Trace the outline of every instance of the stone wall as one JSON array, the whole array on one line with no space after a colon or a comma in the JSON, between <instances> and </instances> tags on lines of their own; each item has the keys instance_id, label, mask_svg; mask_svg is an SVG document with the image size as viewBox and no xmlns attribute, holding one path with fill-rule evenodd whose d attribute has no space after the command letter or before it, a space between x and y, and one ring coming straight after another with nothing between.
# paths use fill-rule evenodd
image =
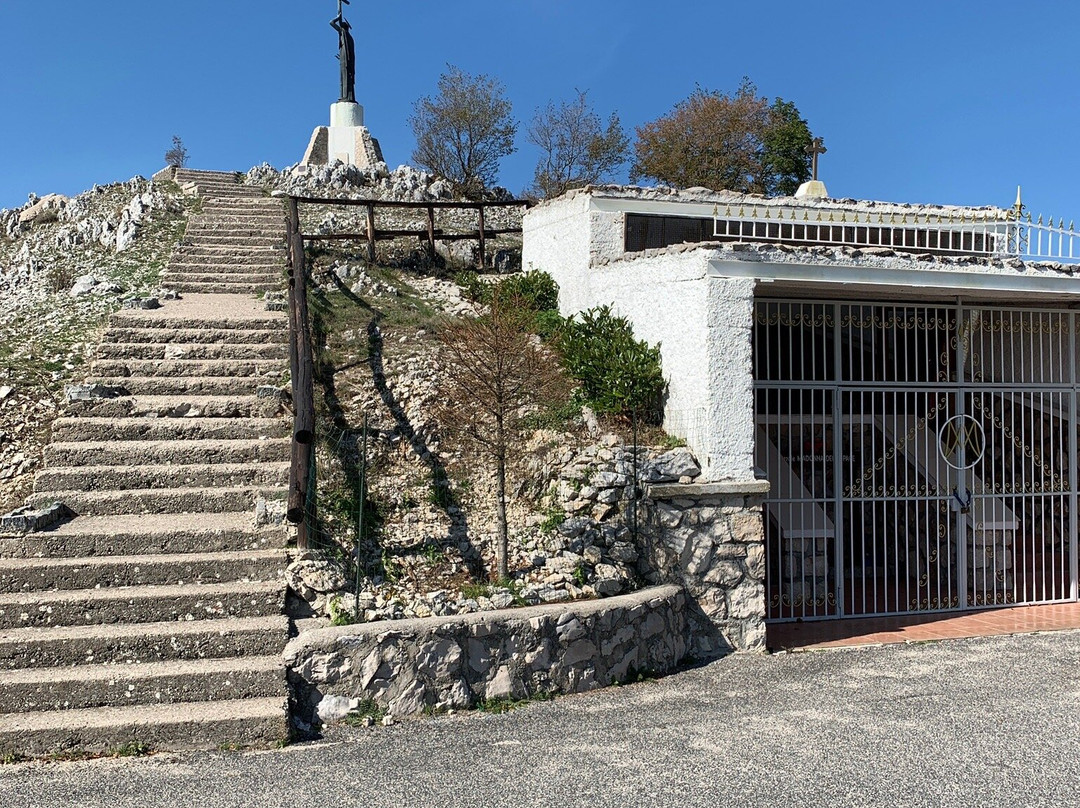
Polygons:
<instances>
[{"instance_id":1,"label":"stone wall","mask_svg":"<svg viewBox=\"0 0 1080 808\"><path fill-rule=\"evenodd\" d=\"M485 698L526 698L537 694L583 692L623 681L640 672L663 673L673 670L686 653L686 599L681 586L662 586L615 598L445 617L425 618L327 628L304 633L288 644L284 655L296 704L292 713L305 724L333 714L319 703L340 705L343 699L374 700L392 715L418 714L427 709L466 708Z\"/></svg>"},{"instance_id":2,"label":"stone wall","mask_svg":"<svg viewBox=\"0 0 1080 808\"><path fill-rule=\"evenodd\" d=\"M643 539L654 573L660 581L683 585L688 596L687 623L689 653L696 658L708 658L735 651L765 651L765 567L762 501L769 488L768 481L756 481L650 486L644 508Z\"/></svg>"}]
</instances>

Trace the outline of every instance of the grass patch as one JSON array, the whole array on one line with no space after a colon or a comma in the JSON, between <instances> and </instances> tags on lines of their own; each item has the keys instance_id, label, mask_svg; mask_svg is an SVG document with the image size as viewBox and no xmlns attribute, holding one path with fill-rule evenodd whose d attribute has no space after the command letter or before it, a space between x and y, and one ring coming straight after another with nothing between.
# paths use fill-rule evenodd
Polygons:
<instances>
[{"instance_id":1,"label":"grass patch","mask_svg":"<svg viewBox=\"0 0 1080 808\"><path fill-rule=\"evenodd\" d=\"M0 765L10 765L28 761L30 758L23 753L13 750L9 750L0 755Z\"/></svg>"},{"instance_id":2,"label":"grass patch","mask_svg":"<svg viewBox=\"0 0 1080 808\"><path fill-rule=\"evenodd\" d=\"M386 715L386 709L378 704L374 699L366 699L361 701L358 707L345 716L342 722L348 726L357 727L366 726L369 720L375 723L379 723Z\"/></svg>"},{"instance_id":3,"label":"grass patch","mask_svg":"<svg viewBox=\"0 0 1080 808\"><path fill-rule=\"evenodd\" d=\"M541 691L525 698L501 697L495 697L479 701L474 708L479 712L491 714L503 714L537 702L551 701L556 697L553 692Z\"/></svg>"}]
</instances>

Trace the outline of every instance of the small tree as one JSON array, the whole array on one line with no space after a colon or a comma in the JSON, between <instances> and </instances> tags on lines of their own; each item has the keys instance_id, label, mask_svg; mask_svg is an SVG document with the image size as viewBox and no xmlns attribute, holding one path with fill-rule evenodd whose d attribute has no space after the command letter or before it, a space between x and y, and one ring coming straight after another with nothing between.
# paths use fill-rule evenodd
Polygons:
<instances>
[{"instance_id":1,"label":"small tree","mask_svg":"<svg viewBox=\"0 0 1080 808\"><path fill-rule=\"evenodd\" d=\"M500 580L508 577L508 526L506 508L507 469L511 449L519 444L529 408L562 399L565 389L565 381L556 361L529 330L531 313L524 307L514 305L494 296L488 313L478 318L451 321L442 331L440 337L443 355L443 374L440 385L443 403L441 422L450 434L477 447L494 462L496 474L498 533L496 547L496 575Z\"/></svg>"},{"instance_id":2,"label":"small tree","mask_svg":"<svg viewBox=\"0 0 1080 808\"><path fill-rule=\"evenodd\" d=\"M536 166L534 178L534 192L543 197L552 197L560 195L571 189L602 181L627 161L629 150L629 143L616 113L612 113L605 129L600 118L587 103L586 92L578 91L577 99L569 102L551 103L543 110L536 113L528 131L528 140L541 149L541 156Z\"/></svg>"},{"instance_id":3,"label":"small tree","mask_svg":"<svg viewBox=\"0 0 1080 808\"><path fill-rule=\"evenodd\" d=\"M762 194L793 193L810 175L810 159L805 150L812 140L810 131L794 104L778 98L770 105L767 99L758 96L756 87L745 77L736 94L728 95L699 88L667 115L638 128L631 179L648 178L677 187L704 186L710 188Z\"/></svg>"},{"instance_id":4,"label":"small tree","mask_svg":"<svg viewBox=\"0 0 1080 808\"><path fill-rule=\"evenodd\" d=\"M513 153L517 124L511 117L512 105L505 97L503 85L495 79L486 75L472 76L449 64L448 71L439 78L437 97L423 97L415 103L410 122L416 141L412 159L418 165L450 180L458 192L471 197L478 196L496 180L500 158Z\"/></svg>"},{"instance_id":5,"label":"small tree","mask_svg":"<svg viewBox=\"0 0 1080 808\"><path fill-rule=\"evenodd\" d=\"M580 383L585 398L597 412L628 416L634 414L650 418L659 414L661 400L666 386L663 377L659 344L651 346L646 342L635 338L631 324L626 318L615 315L609 306L600 306L583 312L564 322L557 338L566 371Z\"/></svg>"},{"instance_id":6,"label":"small tree","mask_svg":"<svg viewBox=\"0 0 1080 808\"><path fill-rule=\"evenodd\" d=\"M165 153L164 157L167 166L180 168L185 166L188 158L188 152L179 136L174 135L172 138L172 147Z\"/></svg>"}]
</instances>

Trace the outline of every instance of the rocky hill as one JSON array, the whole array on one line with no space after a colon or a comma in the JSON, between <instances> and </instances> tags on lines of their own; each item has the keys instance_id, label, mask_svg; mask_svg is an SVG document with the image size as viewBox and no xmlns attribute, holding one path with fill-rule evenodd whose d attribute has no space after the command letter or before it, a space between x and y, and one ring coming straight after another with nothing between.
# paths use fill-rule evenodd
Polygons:
<instances>
[{"instance_id":1,"label":"rocky hill","mask_svg":"<svg viewBox=\"0 0 1080 808\"><path fill-rule=\"evenodd\" d=\"M187 213L195 203L182 195L178 186L135 178L126 182L98 186L71 199L56 195L30 198L22 208L0 211L0 514L19 504L28 492L33 472L38 469L46 430L63 402L63 384L78 378L97 341L104 319L128 298L155 291L158 275L175 243L183 235Z\"/></svg>"},{"instance_id":2,"label":"rocky hill","mask_svg":"<svg viewBox=\"0 0 1080 808\"><path fill-rule=\"evenodd\" d=\"M634 472L643 481L686 479L699 473L694 459L655 430L647 435L656 445L634 450L624 422L599 423L586 409L538 414L512 469L513 498L510 507L511 580L490 582L495 530L494 473L485 459L443 442L436 414L441 359L435 334L448 317L475 316L478 310L454 281L455 271L467 266L468 252L445 250L432 263L414 240L382 243L374 267L344 245L312 247L312 306L318 350L318 495L315 551L292 564L288 582L319 614L344 620L367 620L453 613L621 593L642 586L651 574L636 550L630 496ZM40 458L49 423L63 405L63 384L79 377L96 344L103 318L129 298L157 289L158 274L198 203L173 184L139 179L95 188L74 198L31 198L26 206L0 216L0 513L22 503ZM361 170L338 164L318 169L255 167L245 177L249 185L318 197L340 196L417 202L449 199L445 182L412 168ZM353 614L358 465L364 417L368 424L370 457L365 539L359 549L360 613ZM305 208L305 232L343 232L363 225L348 209L311 206ZM443 212L439 227L475 228L470 211ZM416 227L415 212L396 211L393 227ZM520 221L521 210L504 210L496 227ZM511 255L521 242L503 238L499 246Z\"/></svg>"}]
</instances>

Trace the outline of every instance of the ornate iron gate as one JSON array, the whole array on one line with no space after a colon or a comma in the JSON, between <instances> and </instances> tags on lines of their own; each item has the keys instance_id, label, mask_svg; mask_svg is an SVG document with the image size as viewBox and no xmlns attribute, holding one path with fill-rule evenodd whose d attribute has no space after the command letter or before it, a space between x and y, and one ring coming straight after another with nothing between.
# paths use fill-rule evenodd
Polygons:
<instances>
[{"instance_id":1,"label":"ornate iron gate","mask_svg":"<svg viewBox=\"0 0 1080 808\"><path fill-rule=\"evenodd\" d=\"M1070 310L831 301L758 300L755 319L756 463L773 484L765 509L768 615L775 620L894 614L1074 600L1077 596L1076 536L1077 394L1077 316Z\"/></svg>"}]
</instances>

